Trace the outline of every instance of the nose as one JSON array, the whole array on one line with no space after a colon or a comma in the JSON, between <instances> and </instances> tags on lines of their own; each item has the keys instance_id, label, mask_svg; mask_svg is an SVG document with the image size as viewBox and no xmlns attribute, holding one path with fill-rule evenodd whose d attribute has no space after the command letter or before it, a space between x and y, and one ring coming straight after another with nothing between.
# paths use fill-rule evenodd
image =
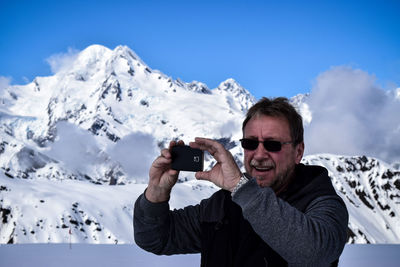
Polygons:
<instances>
[{"instance_id":1,"label":"nose","mask_svg":"<svg viewBox=\"0 0 400 267\"><path fill-rule=\"evenodd\" d=\"M263 142L260 142L257 148L254 152L254 155L253 155L255 159L265 159L263 158L269 157L269 153L264 147L262 143Z\"/></svg>"}]
</instances>

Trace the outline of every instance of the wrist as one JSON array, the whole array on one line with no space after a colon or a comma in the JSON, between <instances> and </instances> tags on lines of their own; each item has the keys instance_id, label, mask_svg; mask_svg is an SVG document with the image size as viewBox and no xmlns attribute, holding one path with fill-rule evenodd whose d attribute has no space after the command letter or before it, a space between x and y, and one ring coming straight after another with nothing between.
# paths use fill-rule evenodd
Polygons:
<instances>
[{"instance_id":1,"label":"wrist","mask_svg":"<svg viewBox=\"0 0 400 267\"><path fill-rule=\"evenodd\" d=\"M240 178L238 182L234 188L233 188L231 192L231 196L234 196L239 189L250 180L242 173Z\"/></svg>"},{"instance_id":2,"label":"wrist","mask_svg":"<svg viewBox=\"0 0 400 267\"><path fill-rule=\"evenodd\" d=\"M169 201L170 197L170 194L171 190L167 190L159 187L157 186L148 185L148 186L145 192L145 196L147 200L153 203L158 203L165 202Z\"/></svg>"}]
</instances>

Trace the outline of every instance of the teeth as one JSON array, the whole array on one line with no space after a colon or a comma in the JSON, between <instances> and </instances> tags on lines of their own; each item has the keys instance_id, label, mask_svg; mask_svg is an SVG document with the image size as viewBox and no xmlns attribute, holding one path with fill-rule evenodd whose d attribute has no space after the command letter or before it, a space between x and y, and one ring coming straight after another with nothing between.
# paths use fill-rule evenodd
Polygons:
<instances>
[{"instance_id":1,"label":"teeth","mask_svg":"<svg viewBox=\"0 0 400 267\"><path fill-rule=\"evenodd\" d=\"M259 171L268 171L274 168L274 164L273 166L272 162L263 162L257 161L253 159L250 163L250 166L254 168Z\"/></svg>"},{"instance_id":2,"label":"teeth","mask_svg":"<svg viewBox=\"0 0 400 267\"><path fill-rule=\"evenodd\" d=\"M264 167L252 166L256 169L262 171L267 171L272 169L272 167Z\"/></svg>"}]
</instances>

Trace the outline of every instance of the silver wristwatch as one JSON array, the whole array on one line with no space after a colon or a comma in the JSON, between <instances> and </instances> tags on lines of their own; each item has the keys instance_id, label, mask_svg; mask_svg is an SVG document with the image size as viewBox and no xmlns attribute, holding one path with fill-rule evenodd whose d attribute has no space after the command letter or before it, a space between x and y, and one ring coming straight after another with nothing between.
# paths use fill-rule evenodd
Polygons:
<instances>
[{"instance_id":1,"label":"silver wristwatch","mask_svg":"<svg viewBox=\"0 0 400 267\"><path fill-rule=\"evenodd\" d=\"M250 180L242 173L241 177L239 181L232 191L231 194L231 196L235 196L234 195L238 190L241 187Z\"/></svg>"}]
</instances>

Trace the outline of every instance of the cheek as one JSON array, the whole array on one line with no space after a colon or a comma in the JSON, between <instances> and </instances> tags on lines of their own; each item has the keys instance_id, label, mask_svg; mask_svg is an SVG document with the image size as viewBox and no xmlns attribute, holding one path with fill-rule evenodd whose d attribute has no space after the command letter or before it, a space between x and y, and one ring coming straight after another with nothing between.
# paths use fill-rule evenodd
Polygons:
<instances>
[{"instance_id":1,"label":"cheek","mask_svg":"<svg viewBox=\"0 0 400 267\"><path fill-rule=\"evenodd\" d=\"M245 151L244 154L244 164L247 168L248 167L251 160L251 153Z\"/></svg>"},{"instance_id":2,"label":"cheek","mask_svg":"<svg viewBox=\"0 0 400 267\"><path fill-rule=\"evenodd\" d=\"M279 156L279 157L275 159L276 164L277 163L279 171L280 171L284 170L288 168L288 166L294 166L295 164L295 158L293 154L289 153L286 153Z\"/></svg>"},{"instance_id":3,"label":"cheek","mask_svg":"<svg viewBox=\"0 0 400 267\"><path fill-rule=\"evenodd\" d=\"M252 158L252 156L254 153L254 151L244 150L244 158L248 158L246 159Z\"/></svg>"}]
</instances>

